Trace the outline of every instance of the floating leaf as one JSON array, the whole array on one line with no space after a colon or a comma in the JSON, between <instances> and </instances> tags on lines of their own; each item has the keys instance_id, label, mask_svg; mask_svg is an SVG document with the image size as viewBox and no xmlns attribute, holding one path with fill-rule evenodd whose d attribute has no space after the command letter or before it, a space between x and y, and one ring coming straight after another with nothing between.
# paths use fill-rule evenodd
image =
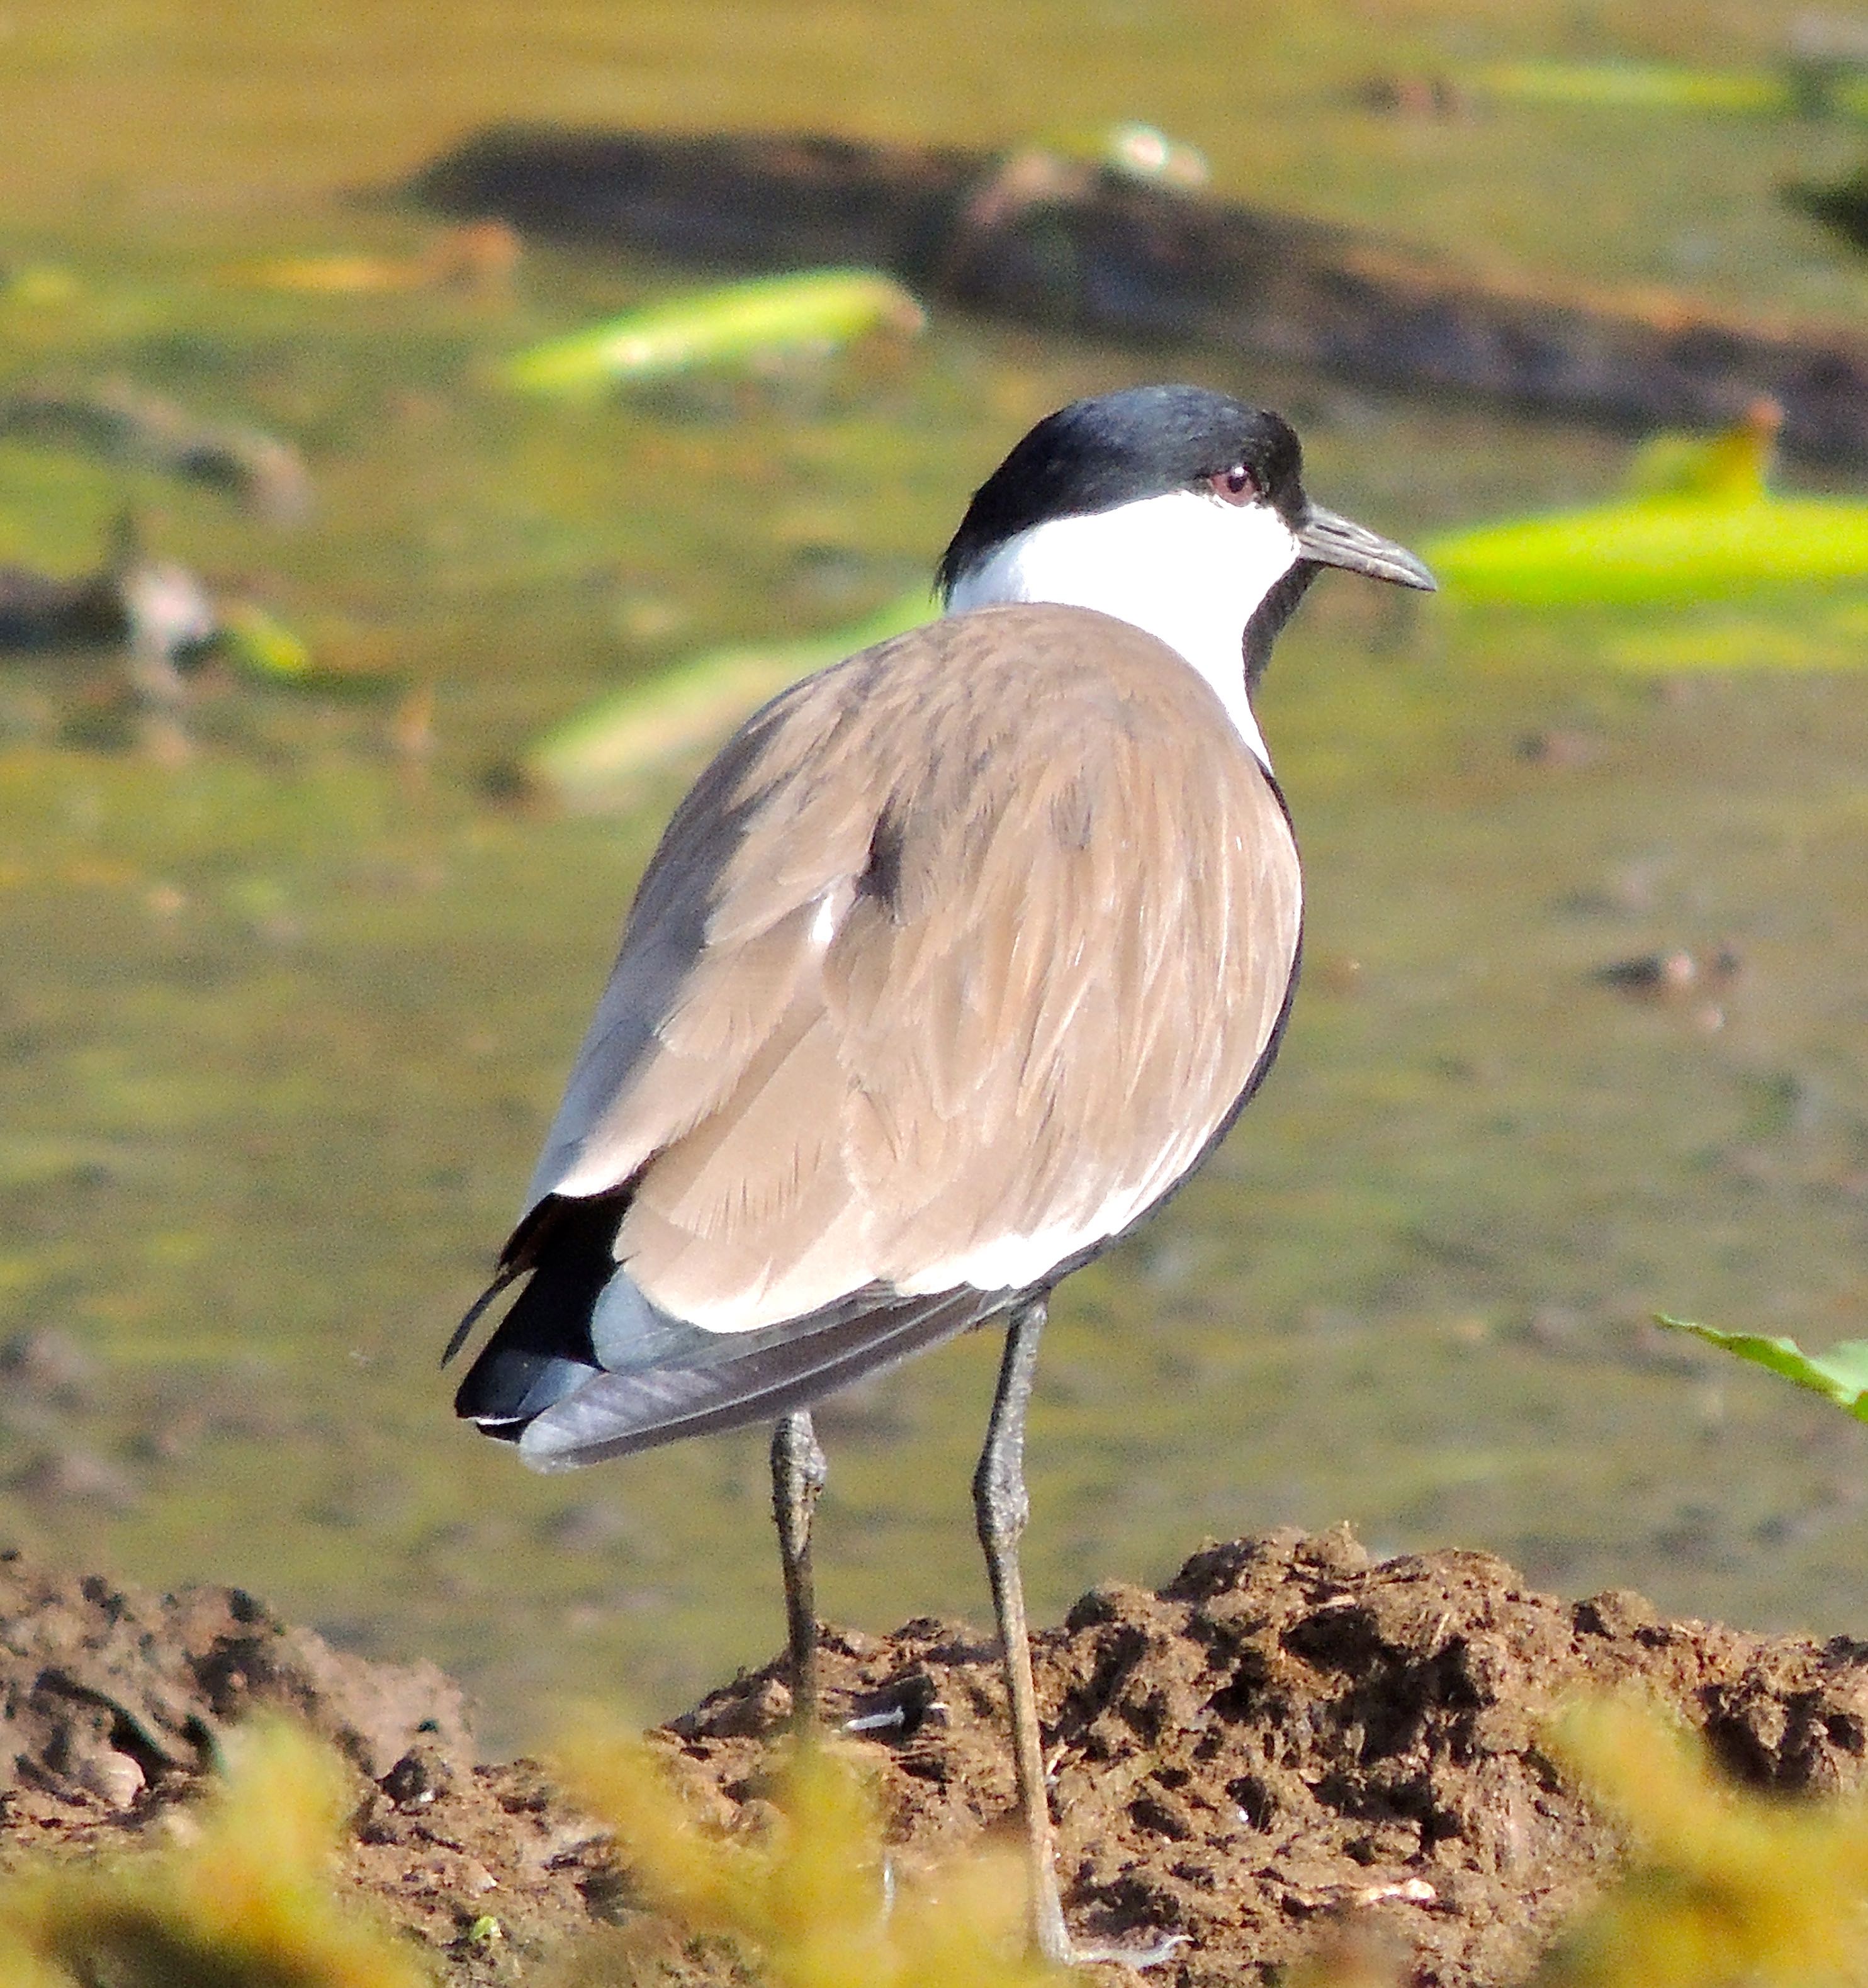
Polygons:
<instances>
[{"instance_id":1,"label":"floating leaf","mask_svg":"<svg viewBox=\"0 0 1868 1988\"><path fill-rule=\"evenodd\" d=\"M1734 427L1710 436L1664 433L1646 441L1631 460L1623 501L1447 533L1423 548L1449 590L1475 604L1544 608L1599 604L1625 607L1731 597L1776 587L1808 587L1868 579L1868 505L1840 499L1775 496L1767 486L1782 412L1775 401L1761 397Z\"/></svg>"},{"instance_id":2,"label":"floating leaf","mask_svg":"<svg viewBox=\"0 0 1868 1988\"><path fill-rule=\"evenodd\" d=\"M302 639L251 601L232 600L222 603L218 612L220 646L237 666L263 678L289 678L306 674L313 666L310 651Z\"/></svg>"},{"instance_id":3,"label":"floating leaf","mask_svg":"<svg viewBox=\"0 0 1868 1988\"><path fill-rule=\"evenodd\" d=\"M17 302L34 308L63 305L72 301L79 293L80 286L75 276L68 269L56 265L35 264L0 272L0 299Z\"/></svg>"},{"instance_id":4,"label":"floating leaf","mask_svg":"<svg viewBox=\"0 0 1868 1988\"><path fill-rule=\"evenodd\" d=\"M1806 114L1812 107L1849 119L1868 119L1868 82L1843 73L1815 78L1792 71L1694 69L1681 66L1629 62L1575 63L1528 61L1484 66L1460 72L1456 79L1468 93L1535 104L1775 117Z\"/></svg>"},{"instance_id":5,"label":"floating leaf","mask_svg":"<svg viewBox=\"0 0 1868 1988\"><path fill-rule=\"evenodd\" d=\"M925 313L912 295L887 276L862 270L827 270L723 286L666 300L591 329L536 346L508 360L500 371L506 383L523 391L550 396L592 397L612 387L706 367L750 365L780 353L833 349L878 329L915 334L925 327Z\"/></svg>"},{"instance_id":6,"label":"floating leaf","mask_svg":"<svg viewBox=\"0 0 1868 1988\"><path fill-rule=\"evenodd\" d=\"M313 294L337 295L409 291L451 286L495 290L506 283L523 251L519 237L509 225L498 220L485 220L445 229L432 237L418 255L405 256L340 253L269 260L228 271L230 279L266 288Z\"/></svg>"},{"instance_id":7,"label":"floating leaf","mask_svg":"<svg viewBox=\"0 0 1868 1988\"><path fill-rule=\"evenodd\" d=\"M1729 597L1768 588L1868 580L1868 505L1836 499L1765 498L1738 503L1672 498L1620 503L1481 528L1443 537L1422 549L1447 590L1477 604L1543 607L1595 604L1626 605Z\"/></svg>"},{"instance_id":8,"label":"floating leaf","mask_svg":"<svg viewBox=\"0 0 1868 1988\"><path fill-rule=\"evenodd\" d=\"M1660 1315L1660 1324L1680 1330L1822 1395L1859 1419L1868 1422L1868 1341L1841 1341L1822 1356L1805 1354L1792 1339L1727 1331Z\"/></svg>"},{"instance_id":9,"label":"floating leaf","mask_svg":"<svg viewBox=\"0 0 1868 1988\"><path fill-rule=\"evenodd\" d=\"M716 742L762 702L800 677L927 620L938 610L924 590L915 589L853 627L802 641L735 646L714 651L604 698L562 723L524 750L515 769L519 786L579 809L597 809L628 803L637 776L655 766Z\"/></svg>"},{"instance_id":10,"label":"floating leaf","mask_svg":"<svg viewBox=\"0 0 1868 1988\"><path fill-rule=\"evenodd\" d=\"M262 287L314 293L343 294L413 288L420 282L419 265L411 259L394 259L376 255L332 254L316 256L269 261L234 272L235 279Z\"/></svg>"},{"instance_id":11,"label":"floating leaf","mask_svg":"<svg viewBox=\"0 0 1868 1988\"><path fill-rule=\"evenodd\" d=\"M1776 400L1762 396L1754 403L1744 421L1711 436L1664 431L1642 443L1631 461L1624 486L1629 496L1652 499L1694 499L1737 505L1765 499L1783 414Z\"/></svg>"}]
</instances>

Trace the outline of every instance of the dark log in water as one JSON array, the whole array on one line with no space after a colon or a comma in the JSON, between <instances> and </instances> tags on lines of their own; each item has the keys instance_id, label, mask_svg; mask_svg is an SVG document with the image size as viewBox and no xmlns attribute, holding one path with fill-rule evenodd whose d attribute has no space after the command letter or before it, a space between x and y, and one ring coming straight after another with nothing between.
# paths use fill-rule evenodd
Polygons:
<instances>
[{"instance_id":1,"label":"dark log in water","mask_svg":"<svg viewBox=\"0 0 1868 1988\"><path fill-rule=\"evenodd\" d=\"M232 493L254 512L276 524L300 522L311 508L310 475L293 445L256 430L198 420L173 403L119 380L73 387L29 387L0 395L0 434L85 448L107 460L134 462Z\"/></svg>"},{"instance_id":2,"label":"dark log in water","mask_svg":"<svg viewBox=\"0 0 1868 1988\"><path fill-rule=\"evenodd\" d=\"M0 566L0 652L114 646L125 639L128 627L115 569L70 579L62 579L19 566Z\"/></svg>"},{"instance_id":3,"label":"dark log in water","mask_svg":"<svg viewBox=\"0 0 1868 1988\"><path fill-rule=\"evenodd\" d=\"M513 127L476 135L419 174L411 191L428 206L456 216L499 218L541 235L721 266L772 269L855 263L888 269L929 296L1028 323L1142 342L1191 341L1403 389L1474 395L1629 429L1728 425L1764 394L1782 404L1785 445L1805 455L1844 462L1868 462L1868 341L1829 330L1802 333L1716 316L1684 298L1656 305L1494 283L1403 254L1357 232L1129 179L1104 167L1030 151L1002 157L956 149L883 147L821 137L662 135Z\"/></svg>"},{"instance_id":4,"label":"dark log in water","mask_svg":"<svg viewBox=\"0 0 1868 1988\"><path fill-rule=\"evenodd\" d=\"M1829 226L1854 248L1868 251L1868 165L1863 166L1846 178L1832 184L1792 183L1782 188L1784 197L1789 204Z\"/></svg>"}]
</instances>

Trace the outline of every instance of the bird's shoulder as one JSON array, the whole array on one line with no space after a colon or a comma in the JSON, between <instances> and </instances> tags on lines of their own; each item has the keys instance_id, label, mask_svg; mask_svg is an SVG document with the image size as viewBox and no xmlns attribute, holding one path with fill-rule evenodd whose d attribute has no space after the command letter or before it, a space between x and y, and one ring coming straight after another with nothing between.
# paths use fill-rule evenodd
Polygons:
<instances>
[{"instance_id":1,"label":"bird's shoulder","mask_svg":"<svg viewBox=\"0 0 1868 1988\"><path fill-rule=\"evenodd\" d=\"M1146 786L1154 803L1177 794L1262 814L1271 784L1208 683L1170 647L1140 627L1088 608L1034 603L989 607L951 615L877 644L788 688L747 722L702 775L671 820L645 881L638 913L651 913L669 892L692 899L694 864L716 864L734 844L786 849L794 864L812 853L824 877L860 871L877 823L888 821L892 833L941 834L959 814L1045 806L1058 786L1098 796L1105 816L1119 814Z\"/></svg>"},{"instance_id":2,"label":"bird's shoulder","mask_svg":"<svg viewBox=\"0 0 1868 1988\"><path fill-rule=\"evenodd\" d=\"M1007 749L1016 756L1020 737L1096 719L1125 736L1152 730L1158 744L1179 736L1194 743L1210 731L1227 749L1238 742L1216 691L1193 667L1159 637L1132 623L1088 607L1055 604L1001 604L955 614L855 655L837 667L833 695L857 698L874 713L878 727L900 726L910 738L948 728L982 728L1013 733ZM1081 738L1086 748L1096 742L1094 729Z\"/></svg>"}]
</instances>

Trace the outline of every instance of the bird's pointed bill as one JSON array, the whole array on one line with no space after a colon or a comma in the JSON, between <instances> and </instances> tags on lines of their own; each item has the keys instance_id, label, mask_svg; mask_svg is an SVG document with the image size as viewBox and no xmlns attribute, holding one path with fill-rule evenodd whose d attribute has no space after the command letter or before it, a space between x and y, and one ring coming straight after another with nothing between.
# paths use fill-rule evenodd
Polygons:
<instances>
[{"instance_id":1,"label":"bird's pointed bill","mask_svg":"<svg viewBox=\"0 0 1868 1988\"><path fill-rule=\"evenodd\" d=\"M1403 546L1340 515L1311 503L1296 535L1301 558L1316 564L1334 566L1421 590L1437 590L1437 581L1427 566Z\"/></svg>"}]
</instances>

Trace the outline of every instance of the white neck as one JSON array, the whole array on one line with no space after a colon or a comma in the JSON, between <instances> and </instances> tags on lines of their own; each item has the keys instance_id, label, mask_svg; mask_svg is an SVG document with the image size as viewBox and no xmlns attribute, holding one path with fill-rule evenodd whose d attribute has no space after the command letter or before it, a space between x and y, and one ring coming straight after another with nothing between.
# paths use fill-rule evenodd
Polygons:
<instances>
[{"instance_id":1,"label":"white neck","mask_svg":"<svg viewBox=\"0 0 1868 1988\"><path fill-rule=\"evenodd\" d=\"M1281 518L1267 505L1236 506L1195 492L1178 492L1139 500L1100 512L1048 521L1020 534L963 574L953 590L949 612L1021 601L1078 606L1108 614L1144 629L1179 652L1214 690L1243 740L1268 771L1271 761L1246 692L1243 648L1244 627L1264 597L1299 556L1296 538Z\"/></svg>"}]
</instances>

